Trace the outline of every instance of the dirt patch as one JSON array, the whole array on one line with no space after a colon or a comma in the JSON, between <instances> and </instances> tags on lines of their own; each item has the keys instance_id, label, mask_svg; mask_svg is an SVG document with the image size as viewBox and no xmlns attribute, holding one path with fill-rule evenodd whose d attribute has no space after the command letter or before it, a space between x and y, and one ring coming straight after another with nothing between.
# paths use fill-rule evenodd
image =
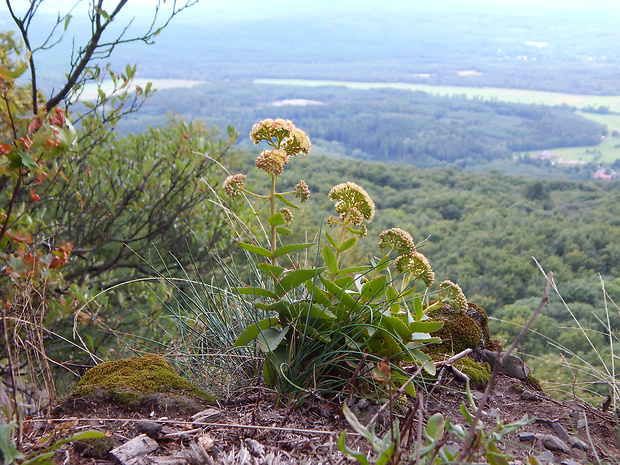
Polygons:
<instances>
[{"instance_id":1,"label":"dirt patch","mask_svg":"<svg viewBox=\"0 0 620 465\"><path fill-rule=\"evenodd\" d=\"M103 430L110 439L94 453L82 444L64 447L57 453L61 463L88 463L104 465L116 463L108 453L110 449L120 446L140 435L151 435L155 449L141 458L143 464L191 464L198 448L203 455L202 463L290 463L327 464L345 463L347 459L338 449L337 440L343 430L352 431L343 416L341 406L310 394L297 404L277 405L274 393L263 388L256 387L211 406L202 417L193 417L195 409L183 410L164 397L152 399L152 404L121 407L104 396L94 397L83 403L64 404L51 418L27 420L26 440L33 449L40 438L53 432L56 439L87 429ZM520 381L500 375L481 421L489 428L497 424L497 419L506 424L528 415L532 422L505 438L497 447L523 464L533 455L544 461L559 463L570 459L577 463L618 459L620 454L614 416L578 402L559 402ZM446 379L442 387L418 388L425 420L438 411L453 423L466 424L459 408L465 398L463 384L453 379ZM579 438L585 451L570 446L565 450L548 450L544 443L549 435L560 439L563 430L571 438ZM369 444L351 432L346 439L349 446L366 451ZM417 399L409 399L401 408L401 425L405 425L404 416L415 413ZM409 436L415 438L418 425L413 422ZM404 441L403 446L406 453L413 452ZM447 444L455 450L459 449L459 443ZM474 390L474 396L480 398L482 393Z\"/></svg>"}]
</instances>

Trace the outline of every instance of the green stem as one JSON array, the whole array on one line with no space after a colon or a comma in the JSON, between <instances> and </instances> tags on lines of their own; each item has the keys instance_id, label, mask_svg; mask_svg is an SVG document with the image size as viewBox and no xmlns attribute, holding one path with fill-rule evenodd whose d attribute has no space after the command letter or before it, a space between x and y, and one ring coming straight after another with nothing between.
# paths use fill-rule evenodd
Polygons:
<instances>
[{"instance_id":1,"label":"green stem","mask_svg":"<svg viewBox=\"0 0 620 465\"><path fill-rule=\"evenodd\" d=\"M276 211L276 186L277 176L271 174L271 181L270 204L270 216L275 215ZM277 247L277 233L276 226L271 226L271 250L273 254ZM273 256L271 260L273 266L277 266L277 257Z\"/></svg>"},{"instance_id":2,"label":"green stem","mask_svg":"<svg viewBox=\"0 0 620 465\"><path fill-rule=\"evenodd\" d=\"M341 226L340 236L338 240L338 247L342 246L344 242L347 226L349 221L350 211L345 217L343 220L342 227ZM337 249L335 255L336 261L339 265L340 255L341 253L339 249Z\"/></svg>"}]
</instances>

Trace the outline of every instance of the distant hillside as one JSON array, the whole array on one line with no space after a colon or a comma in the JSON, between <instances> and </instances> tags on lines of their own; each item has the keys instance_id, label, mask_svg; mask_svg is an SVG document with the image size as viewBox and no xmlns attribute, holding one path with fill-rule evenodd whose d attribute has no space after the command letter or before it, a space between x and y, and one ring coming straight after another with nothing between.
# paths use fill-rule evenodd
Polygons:
<instances>
[{"instance_id":1,"label":"distant hillside","mask_svg":"<svg viewBox=\"0 0 620 465\"><path fill-rule=\"evenodd\" d=\"M139 113L122 121L119 130L126 132L143 130L146 126L163 123L167 111L175 112L190 120L199 119L222 128L233 124L244 136L254 122L267 117L280 117L293 119L297 125L312 134L316 153L372 160L406 163L421 167L456 164L462 167L471 167L496 160L511 160L513 152L542 150L551 147L566 147L598 144L606 130L595 122L574 114L572 109L431 96L425 93L385 89L355 90L333 87L320 88L256 85L249 83L220 82L201 85L188 89L171 89L158 92L145 105ZM305 100L321 103L317 105L299 104Z\"/></svg>"}]
</instances>

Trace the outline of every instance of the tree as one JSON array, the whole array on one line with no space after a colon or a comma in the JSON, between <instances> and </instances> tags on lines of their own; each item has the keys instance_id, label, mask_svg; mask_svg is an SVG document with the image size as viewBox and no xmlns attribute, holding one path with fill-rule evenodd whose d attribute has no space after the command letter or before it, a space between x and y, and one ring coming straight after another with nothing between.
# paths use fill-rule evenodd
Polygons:
<instances>
[{"instance_id":1,"label":"tree","mask_svg":"<svg viewBox=\"0 0 620 465\"><path fill-rule=\"evenodd\" d=\"M198 0L173 1L171 9L165 18L160 19L160 10L166 0L157 0L154 5L154 11L151 23L143 33L130 37L125 37L128 25L124 27L120 35L110 40L104 39L104 33L117 18L119 14L128 4L128 0L120 0L104 4L104 0L93 0L89 5L86 15L91 27L91 34L82 45L75 46L76 40L73 36L73 50L71 55L69 68L66 73L66 83L45 101L44 108L47 113L54 107L79 91L79 85L98 76L100 70L98 60L109 58L117 46L132 42L153 43L153 39L168 25L173 18L184 10L195 4ZM34 114L38 114L38 92L40 88L37 77L36 55L56 46L63 41L74 14L79 1L66 13L59 13L56 22L51 28L47 37L41 44L35 46L31 41L30 30L39 8L46 0L30 0L26 9L20 16L12 0L6 0L6 4L12 19L20 33L27 51L30 73L32 108Z\"/></svg>"}]
</instances>

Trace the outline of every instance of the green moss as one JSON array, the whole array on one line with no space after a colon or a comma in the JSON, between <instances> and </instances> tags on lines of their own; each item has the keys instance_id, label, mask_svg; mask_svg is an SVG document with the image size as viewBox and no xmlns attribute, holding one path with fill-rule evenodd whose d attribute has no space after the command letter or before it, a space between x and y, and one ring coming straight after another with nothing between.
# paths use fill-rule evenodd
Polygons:
<instances>
[{"instance_id":1,"label":"green moss","mask_svg":"<svg viewBox=\"0 0 620 465\"><path fill-rule=\"evenodd\" d=\"M463 357L454 362L453 366L465 374L469 376L471 386L475 388L484 388L488 384L491 372L491 366L487 363L478 363L468 357Z\"/></svg>"},{"instance_id":2,"label":"green moss","mask_svg":"<svg viewBox=\"0 0 620 465\"><path fill-rule=\"evenodd\" d=\"M445 308L429 313L429 317L433 320L444 321L444 326L438 331L430 335L442 338L442 343L438 344L434 344L428 347L429 352L433 353L454 354L458 353L468 348L474 349L481 343L482 337L482 332L480 328L470 316L453 312L450 307Z\"/></svg>"},{"instance_id":3,"label":"green moss","mask_svg":"<svg viewBox=\"0 0 620 465\"><path fill-rule=\"evenodd\" d=\"M176 373L173 367L160 356L150 355L151 356L136 357L114 361L106 362L88 370L78 384L76 390L77 395L87 396L97 389L105 389L116 402L126 405L146 394L157 393L181 393L191 395L211 401L210 396L200 390Z\"/></svg>"},{"instance_id":4,"label":"green moss","mask_svg":"<svg viewBox=\"0 0 620 465\"><path fill-rule=\"evenodd\" d=\"M544 391L543 390L542 385L541 385L539 380L536 378L530 373L527 378L527 383L536 390L540 392Z\"/></svg>"}]
</instances>

